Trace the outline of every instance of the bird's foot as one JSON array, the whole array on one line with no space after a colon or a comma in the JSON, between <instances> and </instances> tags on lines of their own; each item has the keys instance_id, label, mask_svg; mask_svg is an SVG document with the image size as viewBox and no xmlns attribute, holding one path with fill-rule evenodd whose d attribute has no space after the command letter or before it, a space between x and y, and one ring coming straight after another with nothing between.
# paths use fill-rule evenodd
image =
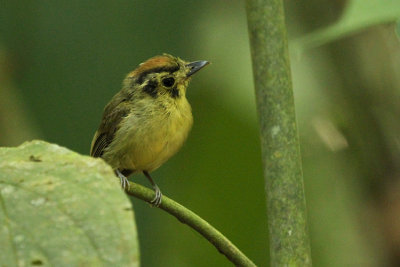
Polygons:
<instances>
[{"instance_id":1,"label":"bird's foot","mask_svg":"<svg viewBox=\"0 0 400 267\"><path fill-rule=\"evenodd\" d=\"M155 197L149 202L155 207L159 207L162 201L162 194L159 188L155 182L153 180L150 175L147 171L143 171L144 176L145 175L152 185L153 188L155 192Z\"/></svg>"},{"instance_id":2,"label":"bird's foot","mask_svg":"<svg viewBox=\"0 0 400 267\"><path fill-rule=\"evenodd\" d=\"M130 188L130 185L128 180L126 176L124 176L118 169L115 171L117 175L120 180L121 186L124 190Z\"/></svg>"},{"instance_id":3,"label":"bird's foot","mask_svg":"<svg viewBox=\"0 0 400 267\"><path fill-rule=\"evenodd\" d=\"M161 205L162 199L162 194L160 190L156 184L154 187L153 185L153 188L155 192L155 197L149 202L155 207L159 207L160 203Z\"/></svg>"}]
</instances>

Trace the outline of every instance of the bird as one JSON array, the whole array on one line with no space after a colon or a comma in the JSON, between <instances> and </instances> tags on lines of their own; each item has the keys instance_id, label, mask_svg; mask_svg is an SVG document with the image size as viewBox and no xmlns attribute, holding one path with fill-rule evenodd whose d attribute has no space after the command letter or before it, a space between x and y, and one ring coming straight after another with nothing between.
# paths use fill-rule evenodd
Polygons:
<instances>
[{"instance_id":1,"label":"bird","mask_svg":"<svg viewBox=\"0 0 400 267\"><path fill-rule=\"evenodd\" d=\"M191 107L186 97L186 92L192 76L208 64L208 61L203 60L188 62L168 54L164 54L148 59L127 75L122 84L122 89L113 96L109 103L105 106L99 127L95 133L91 143L90 153L91 157L99 157L106 161L113 169L120 182L123 189L129 188L128 175L142 172L151 184L155 192L155 196L151 204L158 207L161 203L162 195L161 191L150 175L152 171L156 170L179 150L187 138L193 123L193 119Z\"/></svg>"}]
</instances>

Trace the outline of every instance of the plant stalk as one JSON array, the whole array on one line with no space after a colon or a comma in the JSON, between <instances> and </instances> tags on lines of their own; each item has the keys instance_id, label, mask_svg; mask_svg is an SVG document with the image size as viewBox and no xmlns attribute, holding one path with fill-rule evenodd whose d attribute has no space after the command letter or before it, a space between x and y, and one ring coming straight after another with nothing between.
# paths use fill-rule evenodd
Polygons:
<instances>
[{"instance_id":1,"label":"plant stalk","mask_svg":"<svg viewBox=\"0 0 400 267\"><path fill-rule=\"evenodd\" d=\"M312 266L311 255L306 220L306 206L304 192L303 179L299 141L296 123L294 102L289 57L287 37L282 0L247 0L246 5L256 96L256 101L260 130L264 176L266 188L270 245L270 256L271 266Z\"/></svg>"}]
</instances>

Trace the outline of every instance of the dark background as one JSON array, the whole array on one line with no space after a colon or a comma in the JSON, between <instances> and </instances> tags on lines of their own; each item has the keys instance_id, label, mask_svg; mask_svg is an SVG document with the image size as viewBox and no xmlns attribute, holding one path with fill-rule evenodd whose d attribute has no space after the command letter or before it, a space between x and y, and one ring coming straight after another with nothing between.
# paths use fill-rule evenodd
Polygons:
<instances>
[{"instance_id":1,"label":"dark background","mask_svg":"<svg viewBox=\"0 0 400 267\"><path fill-rule=\"evenodd\" d=\"M188 98L192 105L195 122L188 140L181 151L153 174L163 193L193 210L221 231L259 266L268 266L268 234L264 188L244 1L33 1L2 1L0 12L0 146L14 146L31 139L44 139L87 155L92 137L99 124L103 107L119 89L125 74L150 57L166 52L187 60L207 60L213 63L197 74L188 90ZM388 23L359 31L347 37L300 55L293 53L292 64L297 116L300 134L313 261L315 266L370 266L395 265L399 263L400 232L399 129L400 48L393 24ZM169 215L133 198L140 243L142 266L230 266L229 262L198 234ZM347 1L308 0L299 2L286 1L286 15L290 40L334 22L346 6ZM133 180L149 186L142 175L136 175Z\"/></svg>"}]
</instances>

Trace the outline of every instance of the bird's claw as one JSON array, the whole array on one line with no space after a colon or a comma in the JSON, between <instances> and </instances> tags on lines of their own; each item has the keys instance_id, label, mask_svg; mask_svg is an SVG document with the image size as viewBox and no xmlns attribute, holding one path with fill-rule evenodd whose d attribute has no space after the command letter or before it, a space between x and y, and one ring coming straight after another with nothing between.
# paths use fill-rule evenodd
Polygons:
<instances>
[{"instance_id":1,"label":"bird's claw","mask_svg":"<svg viewBox=\"0 0 400 267\"><path fill-rule=\"evenodd\" d=\"M126 176L124 176L118 169L116 172L118 177L120 178L120 182L122 189L124 189L125 190L130 188L130 185L128 180Z\"/></svg>"},{"instance_id":2,"label":"bird's claw","mask_svg":"<svg viewBox=\"0 0 400 267\"><path fill-rule=\"evenodd\" d=\"M161 205L162 199L162 194L159 188L157 187L159 186L154 186L155 193L155 197L149 202L155 207L159 207L160 203Z\"/></svg>"}]
</instances>

